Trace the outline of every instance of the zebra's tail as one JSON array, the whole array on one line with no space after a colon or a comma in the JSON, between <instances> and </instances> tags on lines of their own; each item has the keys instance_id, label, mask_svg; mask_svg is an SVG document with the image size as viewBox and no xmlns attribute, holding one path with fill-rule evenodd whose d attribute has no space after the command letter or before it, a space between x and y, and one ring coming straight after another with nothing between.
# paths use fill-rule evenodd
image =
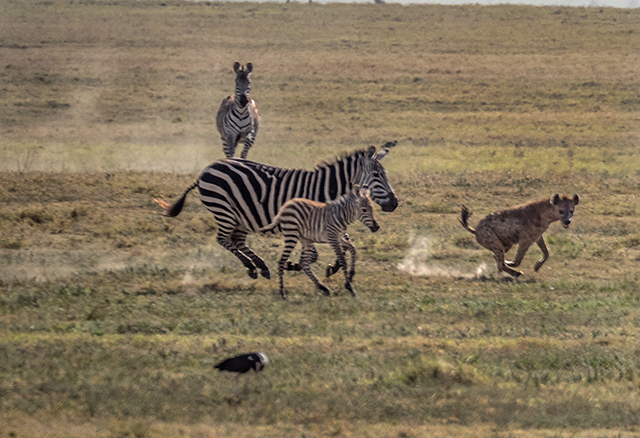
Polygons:
<instances>
[{"instance_id":1,"label":"zebra's tail","mask_svg":"<svg viewBox=\"0 0 640 438\"><path fill-rule=\"evenodd\" d=\"M475 235L476 234L476 230L470 227L468 223L468 219L470 218L472 214L464 204L461 204L461 217L459 220L463 227L473 234Z\"/></svg>"},{"instance_id":2,"label":"zebra's tail","mask_svg":"<svg viewBox=\"0 0 640 438\"><path fill-rule=\"evenodd\" d=\"M272 223L266 226L259 229L259 232L264 233L271 232L275 230L280 224L280 217L279 215L274 218L274 219Z\"/></svg>"},{"instance_id":3,"label":"zebra's tail","mask_svg":"<svg viewBox=\"0 0 640 438\"><path fill-rule=\"evenodd\" d=\"M192 190L198 186L198 179L192 185L188 187L178 200L177 200L172 204L170 204L165 201L161 199L153 199L164 211L163 216L168 217L175 217L180 214L184 206L185 200L188 193Z\"/></svg>"}]
</instances>

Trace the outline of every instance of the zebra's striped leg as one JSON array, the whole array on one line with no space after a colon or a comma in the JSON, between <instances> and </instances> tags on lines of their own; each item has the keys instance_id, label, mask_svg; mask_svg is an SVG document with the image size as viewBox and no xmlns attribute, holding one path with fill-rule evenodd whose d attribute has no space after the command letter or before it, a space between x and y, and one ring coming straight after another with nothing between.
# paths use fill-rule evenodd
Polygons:
<instances>
[{"instance_id":1,"label":"zebra's striped leg","mask_svg":"<svg viewBox=\"0 0 640 438\"><path fill-rule=\"evenodd\" d=\"M351 284L349 272L347 270L347 265L345 257L345 253L343 249L345 242L342 238L342 236L333 237L329 235L329 241L336 254L337 260L336 262L343 271L345 276L345 287L355 298L356 294Z\"/></svg>"},{"instance_id":2,"label":"zebra's striped leg","mask_svg":"<svg viewBox=\"0 0 640 438\"><path fill-rule=\"evenodd\" d=\"M235 133L228 133L222 137L223 146L223 150L227 158L234 157L237 144L237 139Z\"/></svg>"},{"instance_id":3,"label":"zebra's striped leg","mask_svg":"<svg viewBox=\"0 0 640 438\"><path fill-rule=\"evenodd\" d=\"M247 274L251 279L256 279L258 275L256 269L251 260L237 249L230 235L222 234L219 233L217 238L218 243L237 257L243 264L247 269Z\"/></svg>"},{"instance_id":4,"label":"zebra's striped leg","mask_svg":"<svg viewBox=\"0 0 640 438\"><path fill-rule=\"evenodd\" d=\"M282 299L288 299L285 293L284 284L284 276L285 266L290 255L294 248L297 243L297 236L285 235L285 244L283 252L278 264L278 271L280 292Z\"/></svg>"},{"instance_id":5,"label":"zebra's striped leg","mask_svg":"<svg viewBox=\"0 0 640 438\"><path fill-rule=\"evenodd\" d=\"M351 268L349 271L348 280L351 284L355 275L356 252L356 250L353 244L352 244L348 241L344 242L342 242L344 252L345 250L345 256L348 250L351 254Z\"/></svg>"},{"instance_id":6,"label":"zebra's striped leg","mask_svg":"<svg viewBox=\"0 0 640 438\"><path fill-rule=\"evenodd\" d=\"M253 132L244 137L244 147L242 152L241 153L241 157L242 159L246 159L247 155L253 144L254 140Z\"/></svg>"},{"instance_id":7,"label":"zebra's striped leg","mask_svg":"<svg viewBox=\"0 0 640 438\"><path fill-rule=\"evenodd\" d=\"M286 270L291 271L300 271L302 270L301 261L297 263L293 263L289 261L286 266ZM308 263L312 264L315 263L318 259L319 256L317 251L314 245L312 243L311 245L311 252L312 250L311 257Z\"/></svg>"},{"instance_id":8,"label":"zebra's striped leg","mask_svg":"<svg viewBox=\"0 0 640 438\"><path fill-rule=\"evenodd\" d=\"M337 258L333 265L327 265L325 272L326 277L328 278L339 271L340 267ZM349 235L345 233L341 237L343 251L349 250L351 246L350 241Z\"/></svg>"},{"instance_id":9,"label":"zebra's striped leg","mask_svg":"<svg viewBox=\"0 0 640 438\"><path fill-rule=\"evenodd\" d=\"M231 238L234 243L236 248L243 254L250 259L255 266L260 270L260 275L267 279L270 279L270 271L263 260L248 247L246 245L246 238L248 233L243 231L236 230L232 233Z\"/></svg>"},{"instance_id":10,"label":"zebra's striped leg","mask_svg":"<svg viewBox=\"0 0 640 438\"><path fill-rule=\"evenodd\" d=\"M313 259L315 252L315 256L317 259L317 252L314 247L312 242L303 240L303 247L301 259L300 263L303 270L311 280L317 288L321 290L324 295L328 296L332 295L331 294L330 290L324 285L320 281L311 270L309 261Z\"/></svg>"}]
</instances>

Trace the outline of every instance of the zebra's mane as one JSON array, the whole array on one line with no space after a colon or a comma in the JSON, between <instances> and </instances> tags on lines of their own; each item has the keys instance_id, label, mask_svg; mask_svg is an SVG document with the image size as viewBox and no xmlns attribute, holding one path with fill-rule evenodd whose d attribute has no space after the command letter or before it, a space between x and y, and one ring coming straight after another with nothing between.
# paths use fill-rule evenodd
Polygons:
<instances>
[{"instance_id":1,"label":"zebra's mane","mask_svg":"<svg viewBox=\"0 0 640 438\"><path fill-rule=\"evenodd\" d=\"M365 154L367 150L365 149L359 149L354 151L349 152L345 151L341 152L337 157L332 160L322 160L315 164L314 170L319 170L319 169L331 166L338 162L343 160L349 157L357 157Z\"/></svg>"}]
</instances>

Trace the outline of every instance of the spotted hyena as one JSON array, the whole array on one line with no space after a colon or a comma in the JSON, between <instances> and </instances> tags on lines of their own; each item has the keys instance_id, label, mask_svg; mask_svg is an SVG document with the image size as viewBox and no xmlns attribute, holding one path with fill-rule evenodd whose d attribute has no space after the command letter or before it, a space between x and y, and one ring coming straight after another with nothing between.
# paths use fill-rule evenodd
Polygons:
<instances>
[{"instance_id":1,"label":"spotted hyena","mask_svg":"<svg viewBox=\"0 0 640 438\"><path fill-rule=\"evenodd\" d=\"M493 252L499 271L505 271L516 278L523 273L511 268L519 266L529 247L535 242L543 252L543 257L535 263L534 270L538 271L550 255L544 239L543 234L554 221L561 221L563 227L568 228L571 223L575 207L580 202L577 194L570 198L564 195L556 194L550 198L546 198L521 206L488 215L480 221L475 229L471 228L468 223L471 213L465 205L461 204L461 223L467 230L476 235L476 239L479 244ZM518 250L514 261L505 261L504 256L514 244L518 244Z\"/></svg>"}]
</instances>

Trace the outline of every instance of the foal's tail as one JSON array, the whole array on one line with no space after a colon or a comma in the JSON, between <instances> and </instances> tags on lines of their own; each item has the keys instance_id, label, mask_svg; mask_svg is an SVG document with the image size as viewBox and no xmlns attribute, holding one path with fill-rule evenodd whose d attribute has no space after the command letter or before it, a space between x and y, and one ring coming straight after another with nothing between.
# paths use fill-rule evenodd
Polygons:
<instances>
[{"instance_id":1,"label":"foal's tail","mask_svg":"<svg viewBox=\"0 0 640 438\"><path fill-rule=\"evenodd\" d=\"M180 214L184 206L185 200L188 193L192 190L198 186L198 179L192 185L188 187L184 193L171 205L161 199L154 199L155 202L159 204L159 206L165 210L162 216L169 217L174 217Z\"/></svg>"},{"instance_id":2,"label":"foal's tail","mask_svg":"<svg viewBox=\"0 0 640 438\"><path fill-rule=\"evenodd\" d=\"M280 224L280 219L279 221L280 216L279 215L274 218L274 219L272 223L266 226L259 229L260 234L261 233L265 233L274 231Z\"/></svg>"},{"instance_id":3,"label":"foal's tail","mask_svg":"<svg viewBox=\"0 0 640 438\"><path fill-rule=\"evenodd\" d=\"M468 223L468 219L470 218L472 214L464 204L461 204L461 217L459 220L463 227L473 234L475 235L476 234L476 230L470 227Z\"/></svg>"}]
</instances>

